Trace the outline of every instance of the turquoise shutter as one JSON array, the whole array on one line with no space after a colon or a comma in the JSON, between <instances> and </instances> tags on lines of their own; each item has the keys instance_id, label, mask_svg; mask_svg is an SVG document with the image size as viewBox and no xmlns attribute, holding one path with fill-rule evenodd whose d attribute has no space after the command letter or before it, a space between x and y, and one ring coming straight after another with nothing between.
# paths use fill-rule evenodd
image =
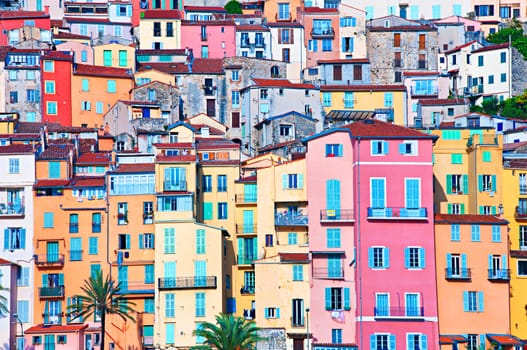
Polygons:
<instances>
[{"instance_id":1,"label":"turquoise shutter","mask_svg":"<svg viewBox=\"0 0 527 350\"><path fill-rule=\"evenodd\" d=\"M446 175L446 182L447 186L446 191L447 189L447 194L452 194L452 176L450 175Z\"/></svg>"},{"instance_id":2,"label":"turquoise shutter","mask_svg":"<svg viewBox=\"0 0 527 350\"><path fill-rule=\"evenodd\" d=\"M464 194L468 194L469 190L468 183L468 175L464 174L466 175L462 175L463 186L462 190Z\"/></svg>"},{"instance_id":3,"label":"turquoise shutter","mask_svg":"<svg viewBox=\"0 0 527 350\"><path fill-rule=\"evenodd\" d=\"M461 269L462 267L461 275L464 277L468 277L467 262L467 258L466 254L461 254Z\"/></svg>"},{"instance_id":4,"label":"turquoise shutter","mask_svg":"<svg viewBox=\"0 0 527 350\"><path fill-rule=\"evenodd\" d=\"M297 175L298 183L298 188L301 189L303 188L303 174L299 174Z\"/></svg>"},{"instance_id":5,"label":"turquoise shutter","mask_svg":"<svg viewBox=\"0 0 527 350\"><path fill-rule=\"evenodd\" d=\"M143 234L139 234L139 249L144 249L144 236Z\"/></svg>"},{"instance_id":6,"label":"turquoise shutter","mask_svg":"<svg viewBox=\"0 0 527 350\"><path fill-rule=\"evenodd\" d=\"M484 214L484 206L479 206L479 214L482 215Z\"/></svg>"},{"instance_id":7,"label":"turquoise shutter","mask_svg":"<svg viewBox=\"0 0 527 350\"><path fill-rule=\"evenodd\" d=\"M488 267L489 271L492 270L493 266L493 257L490 253L488 256Z\"/></svg>"},{"instance_id":8,"label":"turquoise shutter","mask_svg":"<svg viewBox=\"0 0 527 350\"><path fill-rule=\"evenodd\" d=\"M326 183L326 207L327 209L338 210L340 209L340 181L338 180L327 180Z\"/></svg>"},{"instance_id":9,"label":"turquoise shutter","mask_svg":"<svg viewBox=\"0 0 527 350\"><path fill-rule=\"evenodd\" d=\"M427 350L427 336L426 334L422 334L420 338L421 338L421 350Z\"/></svg>"},{"instance_id":10,"label":"turquoise shutter","mask_svg":"<svg viewBox=\"0 0 527 350\"><path fill-rule=\"evenodd\" d=\"M47 324L49 323L49 301L47 301L45 302L44 315L44 323Z\"/></svg>"},{"instance_id":11,"label":"turquoise shutter","mask_svg":"<svg viewBox=\"0 0 527 350\"><path fill-rule=\"evenodd\" d=\"M383 261L384 265L384 268L389 268L390 264L390 255L389 248L385 247L383 251L384 253L384 257Z\"/></svg>"},{"instance_id":12,"label":"turquoise shutter","mask_svg":"<svg viewBox=\"0 0 527 350\"><path fill-rule=\"evenodd\" d=\"M502 255L501 261L502 265L502 269L507 270L508 268L507 259L507 255L503 254L505 255Z\"/></svg>"},{"instance_id":13,"label":"turquoise shutter","mask_svg":"<svg viewBox=\"0 0 527 350\"><path fill-rule=\"evenodd\" d=\"M282 177L282 187L283 189L287 189L288 187L288 176L287 174L283 174Z\"/></svg>"},{"instance_id":14,"label":"turquoise shutter","mask_svg":"<svg viewBox=\"0 0 527 350\"><path fill-rule=\"evenodd\" d=\"M344 288L344 308L345 310L349 310L351 309L350 302L350 288Z\"/></svg>"},{"instance_id":15,"label":"turquoise shutter","mask_svg":"<svg viewBox=\"0 0 527 350\"><path fill-rule=\"evenodd\" d=\"M130 249L131 245L130 244L130 234L126 234L125 238L126 242L125 241L126 247L126 249Z\"/></svg>"},{"instance_id":16,"label":"turquoise shutter","mask_svg":"<svg viewBox=\"0 0 527 350\"><path fill-rule=\"evenodd\" d=\"M399 153L401 154L405 154L405 145L404 143L400 143L398 149L399 147Z\"/></svg>"},{"instance_id":17,"label":"turquoise shutter","mask_svg":"<svg viewBox=\"0 0 527 350\"><path fill-rule=\"evenodd\" d=\"M410 267L409 260L409 248L407 247L405 248L404 249L405 264L405 268L409 268Z\"/></svg>"},{"instance_id":18,"label":"turquoise shutter","mask_svg":"<svg viewBox=\"0 0 527 350\"><path fill-rule=\"evenodd\" d=\"M374 266L374 258L373 249L374 248L370 247L368 249L368 264L369 268L373 268Z\"/></svg>"},{"instance_id":19,"label":"turquoise shutter","mask_svg":"<svg viewBox=\"0 0 527 350\"><path fill-rule=\"evenodd\" d=\"M494 191L496 191L497 187L496 179L496 175L492 175L492 185L491 183L492 187L491 190Z\"/></svg>"},{"instance_id":20,"label":"turquoise shutter","mask_svg":"<svg viewBox=\"0 0 527 350\"><path fill-rule=\"evenodd\" d=\"M407 349L412 350L416 349L415 348L415 346L414 335L412 334L407 333Z\"/></svg>"},{"instance_id":21,"label":"turquoise shutter","mask_svg":"<svg viewBox=\"0 0 527 350\"><path fill-rule=\"evenodd\" d=\"M396 340L395 335L391 334L389 336L390 346L390 350L396 350Z\"/></svg>"},{"instance_id":22,"label":"turquoise shutter","mask_svg":"<svg viewBox=\"0 0 527 350\"><path fill-rule=\"evenodd\" d=\"M243 232L246 233L250 233L254 232L254 214L253 210L244 210L243 213Z\"/></svg>"},{"instance_id":23,"label":"turquoise shutter","mask_svg":"<svg viewBox=\"0 0 527 350\"><path fill-rule=\"evenodd\" d=\"M42 287L48 287L48 283L49 279L48 278L48 274L43 274L42 277Z\"/></svg>"},{"instance_id":24,"label":"turquoise shutter","mask_svg":"<svg viewBox=\"0 0 527 350\"><path fill-rule=\"evenodd\" d=\"M71 309L72 302L71 297L68 297L67 300L67 310L70 311ZM69 312L67 313L66 314L66 318L67 322L70 322L71 321L71 317Z\"/></svg>"},{"instance_id":25,"label":"turquoise shutter","mask_svg":"<svg viewBox=\"0 0 527 350\"><path fill-rule=\"evenodd\" d=\"M330 310L331 308L331 288L325 288L325 308L326 310Z\"/></svg>"},{"instance_id":26,"label":"turquoise shutter","mask_svg":"<svg viewBox=\"0 0 527 350\"><path fill-rule=\"evenodd\" d=\"M176 276L176 262L172 261L168 261L170 262L164 262L164 277L167 278L175 278Z\"/></svg>"},{"instance_id":27,"label":"turquoise shutter","mask_svg":"<svg viewBox=\"0 0 527 350\"><path fill-rule=\"evenodd\" d=\"M21 230L20 228L20 234L21 232L20 239L20 243L21 249L25 249L26 241L26 229L22 228Z\"/></svg>"},{"instance_id":28,"label":"turquoise shutter","mask_svg":"<svg viewBox=\"0 0 527 350\"><path fill-rule=\"evenodd\" d=\"M463 291L463 299L464 311L467 312L469 311L469 304L468 291Z\"/></svg>"},{"instance_id":29,"label":"turquoise shutter","mask_svg":"<svg viewBox=\"0 0 527 350\"><path fill-rule=\"evenodd\" d=\"M480 334L480 344L484 350L486 342L485 335L486 334Z\"/></svg>"},{"instance_id":30,"label":"turquoise shutter","mask_svg":"<svg viewBox=\"0 0 527 350\"><path fill-rule=\"evenodd\" d=\"M496 208L497 207L493 206L492 205L491 210L492 215L496 215Z\"/></svg>"},{"instance_id":31,"label":"turquoise shutter","mask_svg":"<svg viewBox=\"0 0 527 350\"><path fill-rule=\"evenodd\" d=\"M58 276L58 280L59 286L64 286L64 275L63 273L59 273Z\"/></svg>"},{"instance_id":32,"label":"turquoise shutter","mask_svg":"<svg viewBox=\"0 0 527 350\"><path fill-rule=\"evenodd\" d=\"M452 214L452 204L448 203L447 208L447 212L448 214Z\"/></svg>"},{"instance_id":33,"label":"turquoise shutter","mask_svg":"<svg viewBox=\"0 0 527 350\"><path fill-rule=\"evenodd\" d=\"M414 209L419 208L420 203L419 202L420 193L419 184L419 180L417 179L407 179L405 188L406 192L405 194L406 196L406 208L410 208Z\"/></svg>"},{"instance_id":34,"label":"turquoise shutter","mask_svg":"<svg viewBox=\"0 0 527 350\"><path fill-rule=\"evenodd\" d=\"M461 203L463 204L460 204L461 212L460 210L461 214L465 214L465 204Z\"/></svg>"},{"instance_id":35,"label":"turquoise shutter","mask_svg":"<svg viewBox=\"0 0 527 350\"><path fill-rule=\"evenodd\" d=\"M450 275L452 272L452 265L451 254L447 254L446 257L447 274Z\"/></svg>"},{"instance_id":36,"label":"turquoise shutter","mask_svg":"<svg viewBox=\"0 0 527 350\"><path fill-rule=\"evenodd\" d=\"M212 220L213 216L213 213L212 202L204 202L203 205L203 219L206 220Z\"/></svg>"},{"instance_id":37,"label":"turquoise shutter","mask_svg":"<svg viewBox=\"0 0 527 350\"><path fill-rule=\"evenodd\" d=\"M483 175L478 175L478 191L481 192L483 191Z\"/></svg>"},{"instance_id":38,"label":"turquoise shutter","mask_svg":"<svg viewBox=\"0 0 527 350\"><path fill-rule=\"evenodd\" d=\"M275 311L275 318L280 318L280 308L276 308Z\"/></svg>"},{"instance_id":39,"label":"turquoise shutter","mask_svg":"<svg viewBox=\"0 0 527 350\"><path fill-rule=\"evenodd\" d=\"M484 293L485 292L482 291L478 292L478 310L479 312L483 312L484 310Z\"/></svg>"},{"instance_id":40,"label":"turquoise shutter","mask_svg":"<svg viewBox=\"0 0 527 350\"><path fill-rule=\"evenodd\" d=\"M383 141L383 154L389 154L389 143L387 141Z\"/></svg>"},{"instance_id":41,"label":"turquoise shutter","mask_svg":"<svg viewBox=\"0 0 527 350\"><path fill-rule=\"evenodd\" d=\"M426 266L426 261L425 248L420 248L420 268L425 268Z\"/></svg>"},{"instance_id":42,"label":"turquoise shutter","mask_svg":"<svg viewBox=\"0 0 527 350\"><path fill-rule=\"evenodd\" d=\"M376 341L376 336L375 334L371 334L370 337L370 350L377 350Z\"/></svg>"},{"instance_id":43,"label":"turquoise shutter","mask_svg":"<svg viewBox=\"0 0 527 350\"><path fill-rule=\"evenodd\" d=\"M10 232L8 228L5 228L4 231L4 249L7 250L10 248Z\"/></svg>"}]
</instances>

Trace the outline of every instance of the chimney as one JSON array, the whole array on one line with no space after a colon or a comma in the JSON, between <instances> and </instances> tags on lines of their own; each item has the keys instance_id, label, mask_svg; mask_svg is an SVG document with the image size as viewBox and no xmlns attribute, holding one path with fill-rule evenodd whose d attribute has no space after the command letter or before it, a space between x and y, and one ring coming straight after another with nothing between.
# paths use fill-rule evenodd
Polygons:
<instances>
[{"instance_id":1,"label":"chimney","mask_svg":"<svg viewBox=\"0 0 527 350\"><path fill-rule=\"evenodd\" d=\"M50 6L49 5L45 5L44 8L46 14L49 14L49 10Z\"/></svg>"}]
</instances>

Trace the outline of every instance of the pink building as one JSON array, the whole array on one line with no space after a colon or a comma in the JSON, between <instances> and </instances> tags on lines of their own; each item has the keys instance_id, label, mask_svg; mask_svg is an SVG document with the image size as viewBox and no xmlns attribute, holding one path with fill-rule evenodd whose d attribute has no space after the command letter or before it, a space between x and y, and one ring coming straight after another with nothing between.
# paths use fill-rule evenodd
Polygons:
<instances>
[{"instance_id":1,"label":"pink building","mask_svg":"<svg viewBox=\"0 0 527 350\"><path fill-rule=\"evenodd\" d=\"M339 22L340 18L338 9L331 8L306 7L301 13L300 22L304 27L304 44L307 48L306 59L306 68L317 66L319 60L331 60L340 58L340 39Z\"/></svg>"},{"instance_id":2,"label":"pink building","mask_svg":"<svg viewBox=\"0 0 527 350\"><path fill-rule=\"evenodd\" d=\"M38 324L31 327L24 332L26 349L39 350L47 349L64 350L96 350L100 349L100 329L97 327L92 327L88 324L49 325Z\"/></svg>"},{"instance_id":3,"label":"pink building","mask_svg":"<svg viewBox=\"0 0 527 350\"><path fill-rule=\"evenodd\" d=\"M331 347L351 349L356 348L355 316L356 312L354 245L354 196L355 186L353 180L353 150L349 131L344 129L332 129L316 135L308 139L306 156L308 208L309 221L309 249L312 257L311 286L311 308L309 318L313 350Z\"/></svg>"},{"instance_id":4,"label":"pink building","mask_svg":"<svg viewBox=\"0 0 527 350\"><path fill-rule=\"evenodd\" d=\"M234 21L230 20L206 21L200 21L184 20L181 24L181 48L192 48L195 57L200 58L220 58L236 56L236 29Z\"/></svg>"},{"instance_id":5,"label":"pink building","mask_svg":"<svg viewBox=\"0 0 527 350\"><path fill-rule=\"evenodd\" d=\"M312 272L311 315L314 350L330 344L340 343L349 348L356 346L362 349L381 350L412 349L439 349L434 249L432 145L434 137L411 129L375 120L368 120L325 131L308 139L307 153L309 216L309 240L313 268Z\"/></svg>"},{"instance_id":6,"label":"pink building","mask_svg":"<svg viewBox=\"0 0 527 350\"><path fill-rule=\"evenodd\" d=\"M357 283L357 341L362 348L383 350L410 349L438 349L439 343L434 248L432 145L435 137L407 128L374 120L367 120L350 124L347 128L351 132L354 164L353 174L354 182L358 185L355 192L355 238L357 253L356 277Z\"/></svg>"}]
</instances>

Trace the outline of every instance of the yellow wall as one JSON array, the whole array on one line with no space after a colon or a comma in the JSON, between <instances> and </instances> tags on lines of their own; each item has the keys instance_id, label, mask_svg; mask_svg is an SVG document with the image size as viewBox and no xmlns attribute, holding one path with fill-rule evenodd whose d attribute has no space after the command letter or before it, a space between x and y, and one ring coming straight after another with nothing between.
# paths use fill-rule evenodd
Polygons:
<instances>
[{"instance_id":1,"label":"yellow wall","mask_svg":"<svg viewBox=\"0 0 527 350\"><path fill-rule=\"evenodd\" d=\"M49 161L45 160L41 160L36 162L35 167L36 175L36 179L49 179ZM70 176L69 170L70 168L68 164L65 160L53 160L53 162L60 162L60 179L68 179Z\"/></svg>"},{"instance_id":2,"label":"yellow wall","mask_svg":"<svg viewBox=\"0 0 527 350\"><path fill-rule=\"evenodd\" d=\"M134 79L136 82L141 78L149 78L150 82L157 81L161 82L166 84L175 86L175 79L172 75L151 69L152 70L143 70L134 74Z\"/></svg>"},{"instance_id":3,"label":"yellow wall","mask_svg":"<svg viewBox=\"0 0 527 350\"><path fill-rule=\"evenodd\" d=\"M177 49L181 48L181 20L173 18L174 19L163 19L141 19L139 27L140 39L140 45L142 49L153 49L153 42L161 42L161 49ZM154 22L161 22L161 36L157 37L153 37L154 29ZM166 37L166 22L173 22L173 37Z\"/></svg>"},{"instance_id":4,"label":"yellow wall","mask_svg":"<svg viewBox=\"0 0 527 350\"><path fill-rule=\"evenodd\" d=\"M104 51L108 50L112 52L112 58L111 67L135 69L135 48L130 46L123 45L115 43L111 43L113 44L109 44L94 46L94 65L99 66L105 66L104 61ZM124 65L121 65L120 58L120 51L126 51L126 61Z\"/></svg>"}]
</instances>

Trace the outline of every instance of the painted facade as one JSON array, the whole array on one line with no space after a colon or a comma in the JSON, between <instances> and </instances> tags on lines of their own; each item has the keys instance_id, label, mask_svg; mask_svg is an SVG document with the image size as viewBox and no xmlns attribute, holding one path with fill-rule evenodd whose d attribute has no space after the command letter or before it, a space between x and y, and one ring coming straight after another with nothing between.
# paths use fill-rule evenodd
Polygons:
<instances>
[{"instance_id":1,"label":"painted facade","mask_svg":"<svg viewBox=\"0 0 527 350\"><path fill-rule=\"evenodd\" d=\"M42 121L45 122L59 123L61 125L68 126L72 126L72 77L73 55L56 52L51 52L42 57L40 90L42 98Z\"/></svg>"},{"instance_id":2,"label":"painted facade","mask_svg":"<svg viewBox=\"0 0 527 350\"><path fill-rule=\"evenodd\" d=\"M181 25L181 47L192 49L195 57L204 58L220 58L236 56L236 29L234 21L224 21L217 20L213 21L183 21ZM196 40L197 37L201 40Z\"/></svg>"},{"instance_id":3,"label":"painted facade","mask_svg":"<svg viewBox=\"0 0 527 350\"><path fill-rule=\"evenodd\" d=\"M181 18L180 11L176 10L145 10L141 16L139 27L140 49L177 49L181 48Z\"/></svg>"},{"instance_id":4,"label":"painted facade","mask_svg":"<svg viewBox=\"0 0 527 350\"><path fill-rule=\"evenodd\" d=\"M135 50L132 46L114 43L99 45L93 47L93 54L94 60L93 65L98 66L132 69L135 69Z\"/></svg>"}]
</instances>

